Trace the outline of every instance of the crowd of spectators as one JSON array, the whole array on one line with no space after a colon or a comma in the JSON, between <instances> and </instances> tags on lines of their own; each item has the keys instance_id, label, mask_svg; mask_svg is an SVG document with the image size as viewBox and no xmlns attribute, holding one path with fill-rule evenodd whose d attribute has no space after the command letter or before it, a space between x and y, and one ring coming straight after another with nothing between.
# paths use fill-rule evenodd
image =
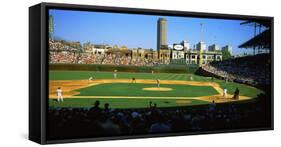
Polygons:
<instances>
[{"instance_id":1,"label":"crowd of spectators","mask_svg":"<svg viewBox=\"0 0 281 147\"><path fill-rule=\"evenodd\" d=\"M58 41L49 40L49 50L52 51L66 51L73 52L78 50L79 49L70 46Z\"/></svg>"},{"instance_id":2,"label":"crowd of spectators","mask_svg":"<svg viewBox=\"0 0 281 147\"><path fill-rule=\"evenodd\" d=\"M103 60L101 64L105 64L118 65L131 65L130 60L131 62L131 56L123 55L119 54L115 54L109 53L111 54L107 54Z\"/></svg>"},{"instance_id":3,"label":"crowd of spectators","mask_svg":"<svg viewBox=\"0 0 281 147\"><path fill-rule=\"evenodd\" d=\"M98 64L119 65L124 65L145 66L152 66L158 63L157 61L151 61L147 59L140 59L142 58L132 59L131 55L126 54L110 53L98 54L90 53L86 53L78 49L76 49L60 42L56 41L51 41L50 39L49 44L49 49L50 47L49 54L49 62L52 63L57 63L84 64Z\"/></svg>"},{"instance_id":4,"label":"crowd of spectators","mask_svg":"<svg viewBox=\"0 0 281 147\"><path fill-rule=\"evenodd\" d=\"M157 108L157 104L152 105L148 103L148 108L142 109L111 109L109 103L105 103L102 109L100 102L97 100L92 108L51 108L48 113L49 127L49 136L56 138L65 137L67 138L103 136L137 134L158 133L186 131L190 132L215 130L226 129L236 129L262 127L266 125L265 111L262 103L257 102L220 104L213 103L208 105L188 107L164 108Z\"/></svg>"},{"instance_id":5,"label":"crowd of spectators","mask_svg":"<svg viewBox=\"0 0 281 147\"><path fill-rule=\"evenodd\" d=\"M78 53L74 52L64 51L58 51L60 52L54 51L56 52L49 52L49 63L77 63Z\"/></svg>"},{"instance_id":6,"label":"crowd of spectators","mask_svg":"<svg viewBox=\"0 0 281 147\"><path fill-rule=\"evenodd\" d=\"M201 68L206 71L207 71L225 79L230 81L234 81L242 83L251 84L249 85L266 84L270 84L270 62L269 55L267 54L259 54L259 55L243 57L232 59L227 60L219 62L213 62L206 65Z\"/></svg>"},{"instance_id":7,"label":"crowd of spectators","mask_svg":"<svg viewBox=\"0 0 281 147\"><path fill-rule=\"evenodd\" d=\"M102 61L104 57L105 56L94 54L90 54L80 53L77 58L77 63L82 64L100 64Z\"/></svg>"},{"instance_id":8,"label":"crowd of spectators","mask_svg":"<svg viewBox=\"0 0 281 147\"><path fill-rule=\"evenodd\" d=\"M137 59L132 59L131 62L132 65L143 66L150 66L157 65L159 62L153 60L149 60L144 58L135 58Z\"/></svg>"}]
</instances>

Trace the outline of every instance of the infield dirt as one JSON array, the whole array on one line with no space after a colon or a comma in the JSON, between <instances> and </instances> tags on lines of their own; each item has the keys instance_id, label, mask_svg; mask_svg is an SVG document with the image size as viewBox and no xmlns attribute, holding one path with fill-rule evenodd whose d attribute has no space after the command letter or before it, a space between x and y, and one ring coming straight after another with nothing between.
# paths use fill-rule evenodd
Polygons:
<instances>
[{"instance_id":1,"label":"infield dirt","mask_svg":"<svg viewBox=\"0 0 281 147\"><path fill-rule=\"evenodd\" d=\"M96 80L91 80L93 81L85 80L59 80L49 81L49 99L53 99L57 98L56 93L56 89L60 86L63 90L63 97L66 98L136 98L134 99L143 98L147 98L149 97L145 97L123 96L74 96L78 94L79 94L78 89L84 88L100 84L109 83L132 83L132 79L98 79ZM214 101L218 103L230 102L231 101L238 101L231 98L234 96L230 94L226 97L227 98L223 97L223 90L220 86L220 85L214 82L208 82L188 81L166 80L161 80L161 84L168 84L183 85L204 86L211 86L220 94L214 95L205 96L197 97L150 97L148 98L161 99L165 98L170 99L180 99L178 100L187 99L196 99L210 102ZM141 79L137 79L135 83L152 84L157 84L156 80ZM249 97L239 95L239 100L243 100L252 99ZM156 88L161 88L160 91L163 90L161 87L155 87L154 86L154 90L158 90Z\"/></svg>"}]
</instances>

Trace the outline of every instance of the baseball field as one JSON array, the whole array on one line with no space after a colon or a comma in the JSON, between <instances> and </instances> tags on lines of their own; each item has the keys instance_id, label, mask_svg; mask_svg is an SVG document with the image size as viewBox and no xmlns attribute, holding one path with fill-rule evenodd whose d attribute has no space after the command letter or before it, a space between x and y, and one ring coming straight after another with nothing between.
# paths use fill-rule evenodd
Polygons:
<instances>
[{"instance_id":1,"label":"baseball field","mask_svg":"<svg viewBox=\"0 0 281 147\"><path fill-rule=\"evenodd\" d=\"M208 104L214 101L217 103L224 103L238 101L251 100L264 91L262 91L256 88L245 85L232 82L226 82L222 80L199 76L191 73L190 74L180 73L155 73L121 72L117 72L117 76L115 79L112 72L84 71L49 71L49 107L92 107L96 100L100 101L102 108L105 103L109 103L111 108L145 108L149 107L149 103L155 104L159 107L167 107L186 106ZM61 86L63 92L64 102L57 102L56 89ZM240 89L240 95L239 100L233 100L232 97L236 88ZM227 89L228 93L227 97L223 97L223 89ZM157 79L160 79L160 86L157 85ZM93 77L93 80L89 80L89 77ZM135 82L132 78L136 78Z\"/></svg>"}]
</instances>

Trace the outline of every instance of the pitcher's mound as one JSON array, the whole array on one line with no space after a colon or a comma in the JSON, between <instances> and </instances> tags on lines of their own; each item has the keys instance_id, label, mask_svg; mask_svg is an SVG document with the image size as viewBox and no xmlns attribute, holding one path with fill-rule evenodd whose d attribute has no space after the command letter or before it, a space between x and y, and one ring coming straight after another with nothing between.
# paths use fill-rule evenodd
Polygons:
<instances>
[{"instance_id":1,"label":"pitcher's mound","mask_svg":"<svg viewBox=\"0 0 281 147\"><path fill-rule=\"evenodd\" d=\"M177 100L176 103L180 105L184 105L192 103L190 100Z\"/></svg>"},{"instance_id":2,"label":"pitcher's mound","mask_svg":"<svg viewBox=\"0 0 281 147\"><path fill-rule=\"evenodd\" d=\"M172 91L173 89L172 88L158 87L150 87L146 88L143 88L143 90L152 91Z\"/></svg>"}]
</instances>

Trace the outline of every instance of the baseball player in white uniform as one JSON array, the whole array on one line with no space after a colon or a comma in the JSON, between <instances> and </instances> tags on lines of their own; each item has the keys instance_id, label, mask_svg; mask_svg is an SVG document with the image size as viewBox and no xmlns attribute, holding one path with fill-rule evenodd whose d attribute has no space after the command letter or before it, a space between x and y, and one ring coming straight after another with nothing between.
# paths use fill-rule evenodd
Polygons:
<instances>
[{"instance_id":1,"label":"baseball player in white uniform","mask_svg":"<svg viewBox=\"0 0 281 147\"><path fill-rule=\"evenodd\" d=\"M60 101L63 102L62 90L59 86L57 89L57 101L60 102Z\"/></svg>"},{"instance_id":2,"label":"baseball player in white uniform","mask_svg":"<svg viewBox=\"0 0 281 147\"><path fill-rule=\"evenodd\" d=\"M90 78L89 76L88 83L91 83L93 79L92 75Z\"/></svg>"},{"instance_id":3,"label":"baseball player in white uniform","mask_svg":"<svg viewBox=\"0 0 281 147\"><path fill-rule=\"evenodd\" d=\"M223 97L226 98L227 98L227 89L225 88L223 92Z\"/></svg>"},{"instance_id":4,"label":"baseball player in white uniform","mask_svg":"<svg viewBox=\"0 0 281 147\"><path fill-rule=\"evenodd\" d=\"M114 70L114 79L118 78L117 77L117 70Z\"/></svg>"},{"instance_id":5,"label":"baseball player in white uniform","mask_svg":"<svg viewBox=\"0 0 281 147\"><path fill-rule=\"evenodd\" d=\"M193 77L191 76L190 75L190 80L193 81Z\"/></svg>"}]
</instances>

